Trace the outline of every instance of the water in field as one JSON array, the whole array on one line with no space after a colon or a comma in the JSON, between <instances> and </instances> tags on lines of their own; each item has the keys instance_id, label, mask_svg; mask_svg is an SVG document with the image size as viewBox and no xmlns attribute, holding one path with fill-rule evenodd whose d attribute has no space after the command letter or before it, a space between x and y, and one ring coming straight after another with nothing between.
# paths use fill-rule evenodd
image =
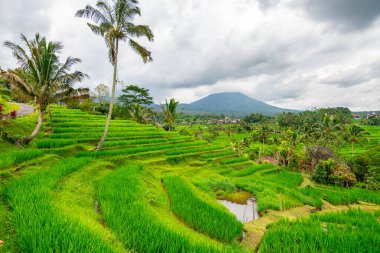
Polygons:
<instances>
[{"instance_id":1,"label":"water in field","mask_svg":"<svg viewBox=\"0 0 380 253\"><path fill-rule=\"evenodd\" d=\"M226 200L217 200L222 204L228 209L236 216L238 220L244 223L254 220L258 219L259 217L257 204L256 200L257 199L252 198L248 199L246 204L243 205Z\"/></svg>"}]
</instances>

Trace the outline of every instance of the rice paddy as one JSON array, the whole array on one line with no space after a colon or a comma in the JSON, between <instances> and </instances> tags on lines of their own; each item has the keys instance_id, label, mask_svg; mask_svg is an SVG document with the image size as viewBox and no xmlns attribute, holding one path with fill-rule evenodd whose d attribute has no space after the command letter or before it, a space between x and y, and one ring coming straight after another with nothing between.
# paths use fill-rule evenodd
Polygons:
<instances>
[{"instance_id":1,"label":"rice paddy","mask_svg":"<svg viewBox=\"0 0 380 253\"><path fill-rule=\"evenodd\" d=\"M8 224L0 227L0 240L4 240L4 248L11 252L250 252L254 251L265 252L375 252L380 241L379 218L380 193L356 187L348 189L305 182L308 178L299 172L291 171L273 164L259 164L234 152L230 145L230 138L222 131L211 141L181 135L176 131L168 132L150 125L141 125L129 120L113 120L103 150L94 153L94 146L102 133L106 117L53 106L54 129L31 143L30 147L23 149L9 148L0 154L0 220ZM216 199L226 199L239 203L251 197L256 198L260 215L258 220L243 224ZM352 210L336 212L342 206L355 204L360 207L364 201L374 208L370 210ZM304 218L288 220L270 219L274 213ZM47 130L51 125L47 119L45 125ZM371 145L377 140L374 136Z\"/></svg>"}]
</instances>

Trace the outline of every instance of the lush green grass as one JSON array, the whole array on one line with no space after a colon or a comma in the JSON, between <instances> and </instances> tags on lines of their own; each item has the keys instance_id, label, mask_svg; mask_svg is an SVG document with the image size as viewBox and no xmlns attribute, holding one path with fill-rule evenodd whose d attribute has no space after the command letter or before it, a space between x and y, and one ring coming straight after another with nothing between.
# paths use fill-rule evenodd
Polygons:
<instances>
[{"instance_id":1,"label":"lush green grass","mask_svg":"<svg viewBox=\"0 0 380 253\"><path fill-rule=\"evenodd\" d=\"M18 247L25 252L116 252L113 247L102 241L100 237L92 233L78 221L66 218L65 215L51 205L52 198L51 192L61 177L79 169L90 162L92 160L86 159L78 159L72 158L63 161L59 164L49 170L23 177L9 185L4 191L12 207L12 220L16 230Z\"/></svg>"},{"instance_id":2,"label":"lush green grass","mask_svg":"<svg viewBox=\"0 0 380 253\"><path fill-rule=\"evenodd\" d=\"M77 143L77 140L73 139L44 139L36 142L36 147L40 149L51 149L58 148L75 144Z\"/></svg>"},{"instance_id":3,"label":"lush green grass","mask_svg":"<svg viewBox=\"0 0 380 253\"><path fill-rule=\"evenodd\" d=\"M40 150L28 149L24 150L17 150L1 154L0 155L0 169L29 160L42 155L44 153Z\"/></svg>"},{"instance_id":4,"label":"lush green grass","mask_svg":"<svg viewBox=\"0 0 380 253\"><path fill-rule=\"evenodd\" d=\"M231 150L230 140L248 137L248 133L233 134L230 138L223 132L212 141L194 140L192 136L181 136L176 132L166 132L162 129L125 120L113 120L103 150L99 152L90 151L100 138L105 122L105 116L92 115L76 110L68 110L61 107L53 106L55 132L43 134L45 127L50 127L49 120L45 120L42 132L30 146L21 151L7 144L0 143L3 152L0 156L0 186L6 185L6 195L12 209L8 209L5 201L0 203L0 222L7 224L8 229L0 228L0 239L9 242L3 249L16 251L12 241L24 252L112 252L117 251L152 252L244 252L237 239L241 234L242 226L230 212L216 202L214 198L224 198L244 203L248 197L256 197L260 212L270 209L283 211L267 213L284 213L309 207L302 206L309 205L322 209L324 200L336 205L355 203L362 201L379 203L378 193L356 188L347 189L324 186L303 180L302 174L269 164L256 164L245 158L239 157ZM29 116L18 118L8 128L11 134L19 132L23 135L29 135L36 123L36 113ZM350 224L354 232L346 238L357 235L360 225ZM313 224L324 224L328 221L312 220ZM250 224L246 224L249 241L253 238L249 233ZM305 241L309 233L297 235ZM161 182L162 177L165 183L167 194ZM128 165L132 163L145 165L143 169L140 165ZM289 226L284 222L284 232ZM265 146L265 150L270 150L271 146ZM14 228L17 233L9 232Z\"/></svg>"},{"instance_id":5,"label":"lush green grass","mask_svg":"<svg viewBox=\"0 0 380 253\"><path fill-rule=\"evenodd\" d=\"M204 240L197 240L171 228L162 223L159 218L155 217L154 212L143 196L144 192L144 188L142 188L142 179L140 175L142 168L139 166L130 166L119 169L102 180L99 186L99 197L107 224L112 228L120 239L125 244L127 248L136 250L138 252L221 252L219 251L229 252L228 248L223 248L212 241L208 242Z\"/></svg>"},{"instance_id":6,"label":"lush green grass","mask_svg":"<svg viewBox=\"0 0 380 253\"><path fill-rule=\"evenodd\" d=\"M176 214L185 222L197 230L219 240L230 242L240 237L242 233L243 227L241 223L227 210L216 202L207 201L205 197L198 194L196 192L188 182L177 176L164 177L164 184L170 200L171 208L175 214Z\"/></svg>"},{"instance_id":7,"label":"lush green grass","mask_svg":"<svg viewBox=\"0 0 380 253\"><path fill-rule=\"evenodd\" d=\"M273 224L265 235L260 245L259 252L353 252L378 252L380 239L380 224L376 218L372 213L365 212L358 210L350 210L346 212L339 212L320 215L314 215L309 219L302 219L294 221L283 220L275 224Z\"/></svg>"}]
</instances>

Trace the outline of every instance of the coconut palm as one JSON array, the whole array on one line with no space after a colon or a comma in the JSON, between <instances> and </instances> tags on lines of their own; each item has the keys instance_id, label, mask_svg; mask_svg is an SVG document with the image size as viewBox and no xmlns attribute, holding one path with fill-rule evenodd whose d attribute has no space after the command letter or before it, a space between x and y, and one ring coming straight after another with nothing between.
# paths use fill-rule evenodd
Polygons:
<instances>
[{"instance_id":1,"label":"coconut palm","mask_svg":"<svg viewBox=\"0 0 380 253\"><path fill-rule=\"evenodd\" d=\"M153 41L154 35L148 26L142 25L136 25L132 23L134 17L142 15L137 0L116 0L111 2L98 0L95 7L88 5L83 9L77 11L76 16L88 18L93 20L95 24L88 23L89 27L94 34L104 37L106 46L107 46L109 59L114 68L113 73L113 78L111 98L109 110L106 123L103 134L96 148L97 151L100 150L106 138L112 114L115 96L115 92L117 81L117 68L118 62L119 42L127 42L132 49L139 55L140 55L145 63L152 60L150 52L133 39L135 37L146 37L149 41Z\"/></svg>"},{"instance_id":2,"label":"coconut palm","mask_svg":"<svg viewBox=\"0 0 380 253\"><path fill-rule=\"evenodd\" d=\"M173 125L176 119L176 110L179 103L179 102L172 98L169 102L166 99L165 103L165 107L161 105L161 106L165 120L168 126L168 131L172 131L173 129Z\"/></svg>"},{"instance_id":3,"label":"coconut palm","mask_svg":"<svg viewBox=\"0 0 380 253\"><path fill-rule=\"evenodd\" d=\"M151 122L152 122L153 111L151 109L144 107L139 104L135 104L133 105L132 105L130 113L131 115L132 120L142 124L147 124Z\"/></svg>"},{"instance_id":4,"label":"coconut palm","mask_svg":"<svg viewBox=\"0 0 380 253\"><path fill-rule=\"evenodd\" d=\"M6 71L1 70L1 77L21 91L34 99L37 105L39 112L38 122L34 130L31 135L23 140L24 143L29 143L39 132L43 122L46 110L51 103L61 94L67 92L75 82L80 82L87 76L79 71L70 72L71 67L82 61L77 58L68 57L64 63L60 63L58 54L62 51L63 45L59 42L48 42L45 37L36 34L34 40L28 40L25 36L21 34L21 40L27 45L26 49L13 42L7 41L3 44L11 50L18 63L21 67L13 70L9 69Z\"/></svg>"},{"instance_id":5,"label":"coconut palm","mask_svg":"<svg viewBox=\"0 0 380 253\"><path fill-rule=\"evenodd\" d=\"M265 124L260 124L256 132L253 136L253 140L256 140L260 142L261 144L261 153L264 153L264 146L267 142L271 136L273 131L272 130L269 126L268 124L264 123Z\"/></svg>"},{"instance_id":6,"label":"coconut palm","mask_svg":"<svg viewBox=\"0 0 380 253\"><path fill-rule=\"evenodd\" d=\"M347 129L347 141L351 143L352 155L353 156L354 156L355 148L355 144L360 141L369 141L369 140L366 136L370 135L370 133L358 125L356 124L352 125L350 125Z\"/></svg>"},{"instance_id":7,"label":"coconut palm","mask_svg":"<svg viewBox=\"0 0 380 253\"><path fill-rule=\"evenodd\" d=\"M331 115L325 114L321 122L318 123L315 129L316 139L324 145L329 146L332 142L336 141L335 142L339 141L340 134L343 133L344 127L338 122L337 118Z\"/></svg>"}]
</instances>

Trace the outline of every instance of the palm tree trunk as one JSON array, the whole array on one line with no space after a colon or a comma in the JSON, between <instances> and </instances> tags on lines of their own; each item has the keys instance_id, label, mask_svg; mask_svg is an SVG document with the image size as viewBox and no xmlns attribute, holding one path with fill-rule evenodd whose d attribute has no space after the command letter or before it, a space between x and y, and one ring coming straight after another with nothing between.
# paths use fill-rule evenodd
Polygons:
<instances>
[{"instance_id":1,"label":"palm tree trunk","mask_svg":"<svg viewBox=\"0 0 380 253\"><path fill-rule=\"evenodd\" d=\"M26 144L30 143L34 137L38 134L41 128L43 122L44 116L45 111L43 110L41 110L39 114L38 122L34 130L31 135L27 138L25 138L23 142Z\"/></svg>"},{"instance_id":2,"label":"palm tree trunk","mask_svg":"<svg viewBox=\"0 0 380 253\"><path fill-rule=\"evenodd\" d=\"M352 157L354 157L354 150L355 152L354 146L354 142L352 142Z\"/></svg>"},{"instance_id":3,"label":"palm tree trunk","mask_svg":"<svg viewBox=\"0 0 380 253\"><path fill-rule=\"evenodd\" d=\"M53 118L51 107L49 105L49 111L50 121L51 129L52 131L54 127Z\"/></svg>"},{"instance_id":4,"label":"palm tree trunk","mask_svg":"<svg viewBox=\"0 0 380 253\"><path fill-rule=\"evenodd\" d=\"M117 71L118 51L118 40L116 40L115 51L115 57L114 68L113 79L112 92L111 99L110 103L109 110L105 127L103 134L96 148L96 151L100 151L105 140L107 135L110 122L112 115L113 108L115 95L115 91L117 82Z\"/></svg>"}]
</instances>

